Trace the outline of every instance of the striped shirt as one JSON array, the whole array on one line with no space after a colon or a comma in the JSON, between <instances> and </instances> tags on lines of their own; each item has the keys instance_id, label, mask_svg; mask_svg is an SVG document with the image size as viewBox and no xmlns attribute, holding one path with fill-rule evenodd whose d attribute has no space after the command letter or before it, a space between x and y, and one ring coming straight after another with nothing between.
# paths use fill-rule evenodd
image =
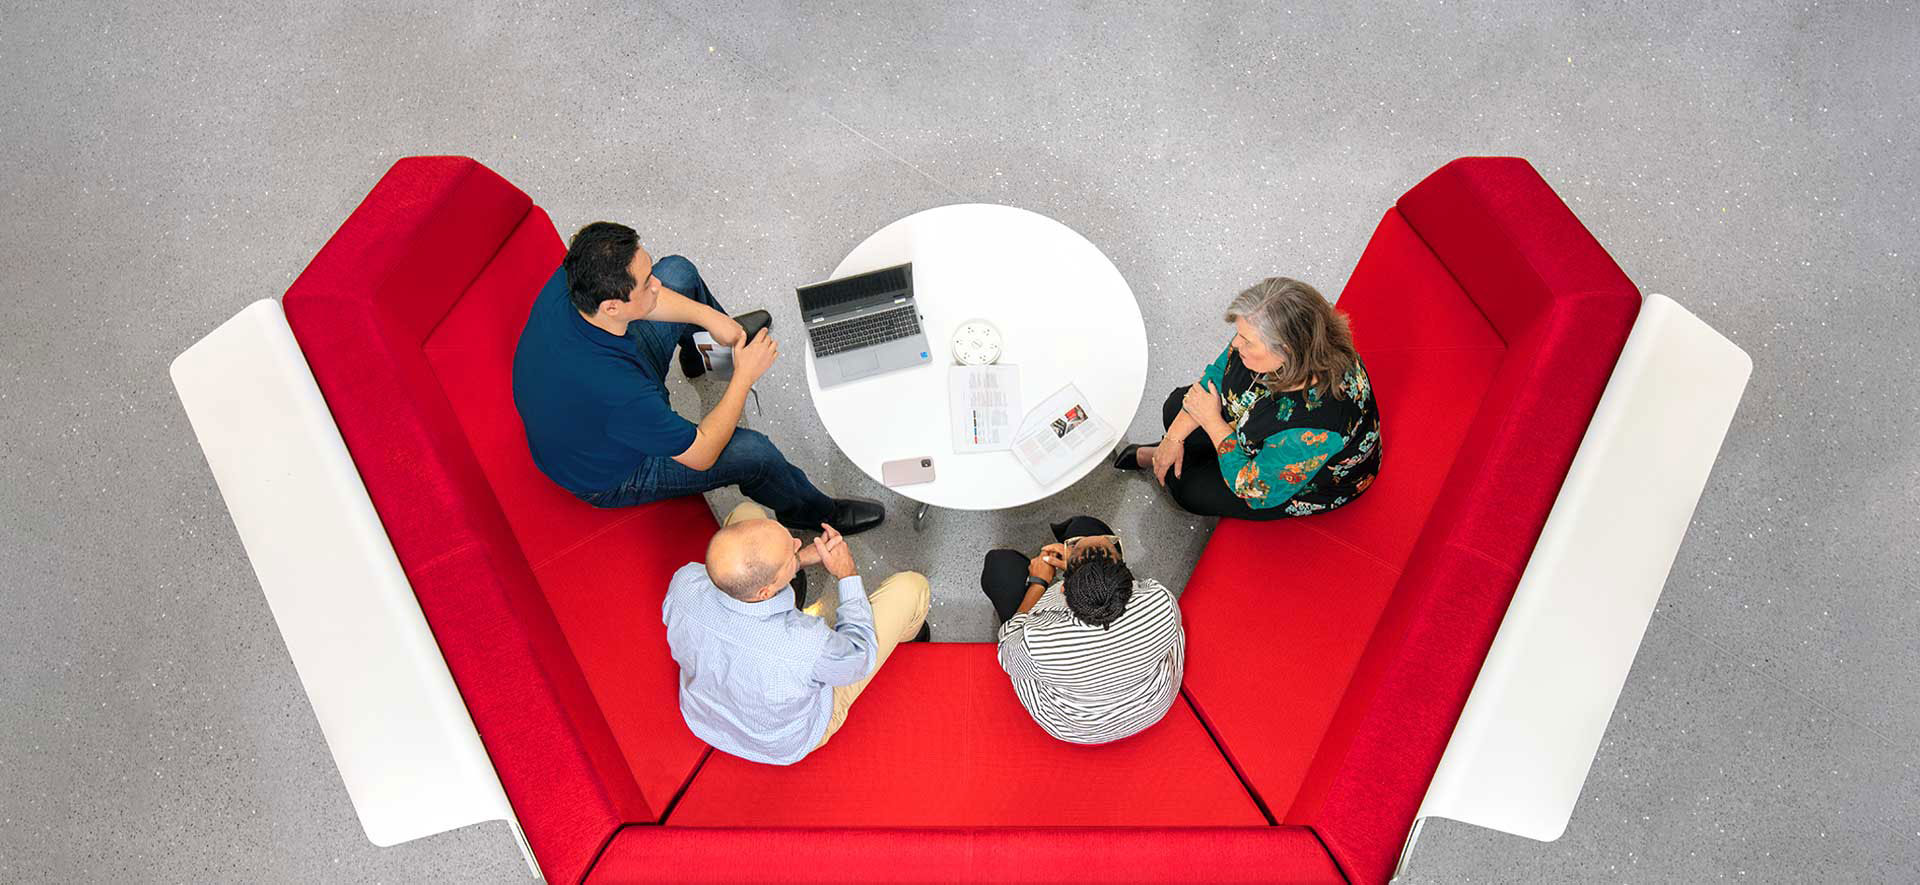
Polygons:
<instances>
[{"instance_id":1,"label":"striped shirt","mask_svg":"<svg viewBox=\"0 0 1920 885\"><path fill-rule=\"evenodd\" d=\"M1124 614L1105 629L1080 622L1068 609L1061 582L1054 582L1028 612L1017 614L999 629L998 657L1023 705L1045 732L1063 741L1082 744L1104 743L1134 735L1158 721L1173 704L1183 679L1184 633L1176 599L1165 587L1153 580L1137 580Z\"/></svg>"}]
</instances>

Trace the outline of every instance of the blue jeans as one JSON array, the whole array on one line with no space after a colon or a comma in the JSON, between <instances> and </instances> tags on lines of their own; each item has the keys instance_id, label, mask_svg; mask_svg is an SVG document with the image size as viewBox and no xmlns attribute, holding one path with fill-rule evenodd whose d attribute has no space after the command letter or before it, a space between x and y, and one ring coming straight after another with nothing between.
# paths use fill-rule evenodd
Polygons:
<instances>
[{"instance_id":1,"label":"blue jeans","mask_svg":"<svg viewBox=\"0 0 1920 885\"><path fill-rule=\"evenodd\" d=\"M649 456L627 479L613 489L579 496L588 503L603 508L633 506L667 498L700 493L726 486L738 486L744 495L775 512L778 519L814 526L831 518L834 501L815 487L802 470L791 464L765 434L737 427L713 466L703 471L686 467L666 456ZM701 328L691 324L641 320L630 324L626 335L634 341L644 367L664 382L675 347L691 347L690 337ZM682 256L661 257L651 270L666 288L725 313L693 264Z\"/></svg>"},{"instance_id":2,"label":"blue jeans","mask_svg":"<svg viewBox=\"0 0 1920 885\"><path fill-rule=\"evenodd\" d=\"M702 328L693 324L641 320L629 324L626 337L634 341L644 367L652 371L656 380L664 384L669 363L677 346L691 346L691 336ZM725 313L691 261L679 255L669 255L656 260L651 273L666 287L696 302Z\"/></svg>"}]
</instances>

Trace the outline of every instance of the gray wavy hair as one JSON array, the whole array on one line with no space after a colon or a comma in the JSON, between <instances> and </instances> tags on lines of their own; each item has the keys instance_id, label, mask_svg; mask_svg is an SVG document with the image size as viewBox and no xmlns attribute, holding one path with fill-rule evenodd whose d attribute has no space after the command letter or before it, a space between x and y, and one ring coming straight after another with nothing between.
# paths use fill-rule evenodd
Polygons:
<instances>
[{"instance_id":1,"label":"gray wavy hair","mask_svg":"<svg viewBox=\"0 0 1920 885\"><path fill-rule=\"evenodd\" d=\"M1311 285L1291 278L1277 277L1265 279L1235 296L1224 316L1228 324L1245 318L1268 348L1283 360L1279 369L1261 376L1262 383L1275 393L1308 386L1339 397L1348 397L1347 380L1359 362L1347 318Z\"/></svg>"}]
</instances>

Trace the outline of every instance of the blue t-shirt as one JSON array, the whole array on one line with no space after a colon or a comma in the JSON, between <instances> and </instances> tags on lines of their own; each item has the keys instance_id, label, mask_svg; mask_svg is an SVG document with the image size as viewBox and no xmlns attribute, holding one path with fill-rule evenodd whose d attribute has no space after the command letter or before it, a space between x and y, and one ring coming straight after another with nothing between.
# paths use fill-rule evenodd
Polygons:
<instances>
[{"instance_id":1,"label":"blue t-shirt","mask_svg":"<svg viewBox=\"0 0 1920 885\"><path fill-rule=\"evenodd\" d=\"M533 461L540 470L562 487L581 495L617 488L650 456L672 457L688 450L696 436L696 425L671 410L662 378L641 360L633 339L608 333L588 322L571 304L565 267L557 270L537 296L515 351L513 366L513 398L524 425Z\"/></svg>"}]
</instances>

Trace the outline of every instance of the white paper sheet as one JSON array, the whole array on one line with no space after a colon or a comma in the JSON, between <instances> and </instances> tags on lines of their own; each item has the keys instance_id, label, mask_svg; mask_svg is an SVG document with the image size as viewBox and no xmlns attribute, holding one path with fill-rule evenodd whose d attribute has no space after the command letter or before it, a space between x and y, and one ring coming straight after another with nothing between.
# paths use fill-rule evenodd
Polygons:
<instances>
[{"instance_id":1,"label":"white paper sheet","mask_svg":"<svg viewBox=\"0 0 1920 885\"><path fill-rule=\"evenodd\" d=\"M1091 411L1087 398L1074 385L1070 384L1045 400L1027 415L1013 441L1012 450L1015 457L1042 486L1054 482L1088 457L1105 452L1115 438L1114 430Z\"/></svg>"},{"instance_id":2,"label":"white paper sheet","mask_svg":"<svg viewBox=\"0 0 1920 885\"><path fill-rule=\"evenodd\" d=\"M1015 423L1021 414L1019 373L1017 366L992 365L988 366L955 366L950 368L950 423L955 454L1006 450L1010 448L1016 428Z\"/></svg>"}]
</instances>

